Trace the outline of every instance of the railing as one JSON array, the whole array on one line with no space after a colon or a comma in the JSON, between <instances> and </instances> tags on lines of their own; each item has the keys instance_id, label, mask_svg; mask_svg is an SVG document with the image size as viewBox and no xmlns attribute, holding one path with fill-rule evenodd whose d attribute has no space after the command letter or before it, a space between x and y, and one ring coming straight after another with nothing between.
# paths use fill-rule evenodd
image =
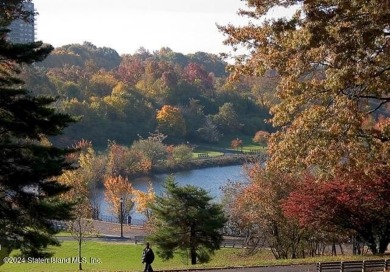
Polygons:
<instances>
[{"instance_id":1,"label":"railing","mask_svg":"<svg viewBox=\"0 0 390 272\"><path fill-rule=\"evenodd\" d=\"M354 272L383 271L387 271L390 267L390 260L367 260L363 261L354 261L332 262L323 262L317 263L317 272L323 272L327 271L332 272L332 271L337 272Z\"/></svg>"},{"instance_id":2,"label":"railing","mask_svg":"<svg viewBox=\"0 0 390 272\"><path fill-rule=\"evenodd\" d=\"M117 217L116 216L104 215L100 215L99 218L99 220L106 222L115 223L119 223L119 221ZM130 222L131 225L142 226L145 224L145 220L140 219L136 219L132 218ZM123 221L123 224L129 224L128 219L126 216Z\"/></svg>"},{"instance_id":3,"label":"railing","mask_svg":"<svg viewBox=\"0 0 390 272\"><path fill-rule=\"evenodd\" d=\"M208 153L199 153L198 155L198 159L207 158L209 157Z\"/></svg>"},{"instance_id":4,"label":"railing","mask_svg":"<svg viewBox=\"0 0 390 272\"><path fill-rule=\"evenodd\" d=\"M236 248L234 247L240 248L244 247L244 239L228 238L229 239L224 239L221 244L221 247L229 247ZM142 243L145 241L146 236L134 236L134 240L135 244Z\"/></svg>"}]
</instances>

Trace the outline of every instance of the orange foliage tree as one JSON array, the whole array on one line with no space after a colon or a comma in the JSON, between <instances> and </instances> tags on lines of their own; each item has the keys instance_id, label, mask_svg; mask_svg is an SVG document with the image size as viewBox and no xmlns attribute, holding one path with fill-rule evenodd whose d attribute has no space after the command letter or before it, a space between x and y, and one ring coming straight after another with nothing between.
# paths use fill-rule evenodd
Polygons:
<instances>
[{"instance_id":1,"label":"orange foliage tree","mask_svg":"<svg viewBox=\"0 0 390 272\"><path fill-rule=\"evenodd\" d=\"M270 134L269 132L260 130L255 133L255 135L252 140L253 140L253 142L266 145L268 142L269 136L270 138Z\"/></svg>"},{"instance_id":2,"label":"orange foliage tree","mask_svg":"<svg viewBox=\"0 0 390 272\"><path fill-rule=\"evenodd\" d=\"M231 147L238 150L239 147L241 147L241 151L242 151L242 147L243 141L241 139L237 138L231 141Z\"/></svg>"},{"instance_id":3,"label":"orange foliage tree","mask_svg":"<svg viewBox=\"0 0 390 272\"><path fill-rule=\"evenodd\" d=\"M138 150L119 145L114 142L109 142L107 154L106 173L105 173L107 177L123 175L122 176L131 176L139 174L147 174L151 169L151 160L140 150Z\"/></svg>"},{"instance_id":4,"label":"orange foliage tree","mask_svg":"<svg viewBox=\"0 0 390 272\"><path fill-rule=\"evenodd\" d=\"M151 183L149 183L148 186L147 192L145 192L138 190L134 190L134 201L136 205L136 211L145 215L145 217L149 220L151 217L151 209L148 207L155 202L155 193L153 189L153 187Z\"/></svg>"},{"instance_id":5,"label":"orange foliage tree","mask_svg":"<svg viewBox=\"0 0 390 272\"><path fill-rule=\"evenodd\" d=\"M300 228L296 222L286 217L283 212L282 203L293 189L294 180L293 176L281 173L267 171L259 165L247 168L250 184L241 185L236 188L224 189L231 193L228 207L228 212L237 227L248 234L247 240L248 246L255 248L267 245L270 247L272 252L277 259L295 258L301 255L300 247L303 239L306 234L304 229Z\"/></svg>"},{"instance_id":6,"label":"orange foliage tree","mask_svg":"<svg viewBox=\"0 0 390 272\"><path fill-rule=\"evenodd\" d=\"M122 217L122 221L125 217L125 216L129 214L132 209L134 205L133 198L134 190L131 184L128 179L121 176L114 177L108 177L104 180L105 194L106 201L107 201L111 208L112 213L114 213L117 217L119 221ZM120 212L121 208L121 198L122 200L122 216Z\"/></svg>"}]
</instances>

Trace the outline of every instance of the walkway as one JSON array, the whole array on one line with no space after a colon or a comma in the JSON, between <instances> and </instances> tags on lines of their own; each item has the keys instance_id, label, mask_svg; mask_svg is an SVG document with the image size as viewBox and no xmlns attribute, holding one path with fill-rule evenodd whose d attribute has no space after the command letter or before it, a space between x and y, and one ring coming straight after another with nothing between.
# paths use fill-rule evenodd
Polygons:
<instances>
[{"instance_id":1,"label":"walkway","mask_svg":"<svg viewBox=\"0 0 390 272\"><path fill-rule=\"evenodd\" d=\"M97 232L99 236L115 236L120 237L121 232L119 223L113 223L95 220L94 221L94 227ZM142 226L132 225L123 224L123 236L126 238L134 239L135 236L145 236L146 234L145 230Z\"/></svg>"},{"instance_id":2,"label":"walkway","mask_svg":"<svg viewBox=\"0 0 390 272\"><path fill-rule=\"evenodd\" d=\"M239 267L222 269L198 270L184 270L189 272L191 272L189 271L196 272L316 272L316 265L314 264L310 264L308 265L293 265L279 266L257 267ZM171 270L168 272L176 272L176 271ZM156 271L160 271L162 272L164 270L154 270Z\"/></svg>"}]
</instances>

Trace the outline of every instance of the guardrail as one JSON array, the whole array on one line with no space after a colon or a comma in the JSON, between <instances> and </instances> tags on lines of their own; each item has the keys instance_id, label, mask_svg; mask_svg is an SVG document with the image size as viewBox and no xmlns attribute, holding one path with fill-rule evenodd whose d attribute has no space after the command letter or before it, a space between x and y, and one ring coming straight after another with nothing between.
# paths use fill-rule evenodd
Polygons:
<instances>
[{"instance_id":1,"label":"guardrail","mask_svg":"<svg viewBox=\"0 0 390 272\"><path fill-rule=\"evenodd\" d=\"M383 271L387 271L390 267L390 259L384 259L382 260L376 260L354 261L331 262L320 262L316 264L317 272L354 272Z\"/></svg>"}]
</instances>

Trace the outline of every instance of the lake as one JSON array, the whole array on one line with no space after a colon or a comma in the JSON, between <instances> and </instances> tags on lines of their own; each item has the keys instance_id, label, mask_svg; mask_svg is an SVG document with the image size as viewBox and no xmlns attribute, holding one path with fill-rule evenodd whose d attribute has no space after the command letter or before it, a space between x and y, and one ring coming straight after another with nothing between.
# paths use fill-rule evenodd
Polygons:
<instances>
[{"instance_id":1,"label":"lake","mask_svg":"<svg viewBox=\"0 0 390 272\"><path fill-rule=\"evenodd\" d=\"M222 194L221 187L227 184L228 181L239 181L243 182L248 180L241 165L236 165L234 166L229 166L206 168L174 173L175 180L179 186L191 185L200 187L206 190L217 202L221 200ZM163 189L164 182L168 175L166 174L161 174L150 177L138 178L132 181L133 187L138 190L147 191L148 182L152 181L153 188L157 195L160 195ZM100 204L101 214L103 219L111 221L115 220L111 213L110 213L108 205L104 198L104 187L98 191L98 197ZM131 215L135 222L143 219L143 215L132 212Z\"/></svg>"}]
</instances>

